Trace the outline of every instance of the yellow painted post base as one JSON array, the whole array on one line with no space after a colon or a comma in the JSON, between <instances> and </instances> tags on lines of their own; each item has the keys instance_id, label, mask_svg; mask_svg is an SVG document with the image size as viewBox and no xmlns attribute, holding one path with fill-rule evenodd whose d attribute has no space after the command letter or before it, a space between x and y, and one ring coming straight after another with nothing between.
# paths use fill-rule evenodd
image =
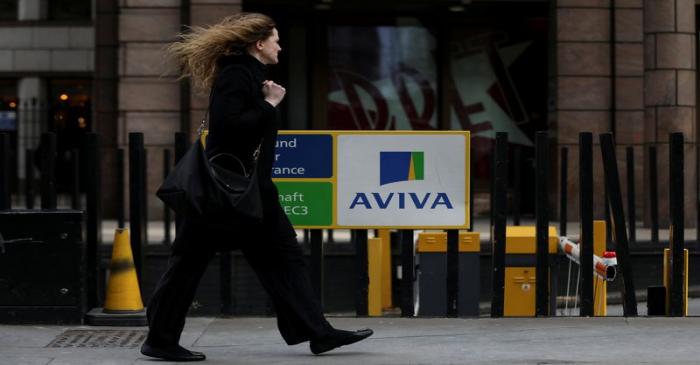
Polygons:
<instances>
[{"instance_id":1,"label":"yellow painted post base","mask_svg":"<svg viewBox=\"0 0 700 365\"><path fill-rule=\"evenodd\" d=\"M594 316L607 316L607 282L599 277L594 273L593 275L594 279ZM603 257L606 247L606 223L602 220L595 220L593 223L593 243L594 247L593 251L596 256Z\"/></svg>"},{"instance_id":2,"label":"yellow painted post base","mask_svg":"<svg viewBox=\"0 0 700 365\"><path fill-rule=\"evenodd\" d=\"M381 269L382 283L382 309L389 309L393 307L392 298L392 268L391 245L391 231L387 229L380 229L378 232L378 236L382 241L382 265Z\"/></svg>"},{"instance_id":3,"label":"yellow painted post base","mask_svg":"<svg viewBox=\"0 0 700 365\"><path fill-rule=\"evenodd\" d=\"M666 301L665 306L667 316L670 312L670 289L671 281L670 249L666 248L663 255L663 285L666 289ZM688 261L689 263L688 257L689 253L688 249L684 249L684 255L685 269L684 274L683 297L683 310L684 316L688 316L688 274L689 270Z\"/></svg>"},{"instance_id":4,"label":"yellow painted post base","mask_svg":"<svg viewBox=\"0 0 700 365\"><path fill-rule=\"evenodd\" d=\"M368 274L369 278L368 295L368 316L382 316L382 289L383 285L382 274L382 256L384 243L381 238L372 238L368 240Z\"/></svg>"}]
</instances>

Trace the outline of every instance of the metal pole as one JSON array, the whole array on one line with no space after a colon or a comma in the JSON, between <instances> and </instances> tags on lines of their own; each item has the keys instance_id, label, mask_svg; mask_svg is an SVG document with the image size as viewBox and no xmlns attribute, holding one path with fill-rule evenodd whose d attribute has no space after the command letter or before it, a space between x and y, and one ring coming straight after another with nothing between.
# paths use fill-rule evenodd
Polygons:
<instances>
[{"instance_id":1,"label":"metal pole","mask_svg":"<svg viewBox=\"0 0 700 365\"><path fill-rule=\"evenodd\" d=\"M459 307L458 297L459 291L459 265L458 230L447 230L447 275L446 279L447 297L446 299L447 307L446 311L447 317L457 317L459 313L458 309Z\"/></svg>"},{"instance_id":2,"label":"metal pole","mask_svg":"<svg viewBox=\"0 0 700 365\"><path fill-rule=\"evenodd\" d=\"M415 313L414 304L414 294L413 290L414 280L415 262L413 234L413 230L399 230L401 246L401 265L402 269L401 286L401 317L413 317Z\"/></svg>"},{"instance_id":3,"label":"metal pole","mask_svg":"<svg viewBox=\"0 0 700 365\"><path fill-rule=\"evenodd\" d=\"M627 188L628 208L629 236L630 244L636 243L636 216L635 187L634 149L631 145L626 148L627 176Z\"/></svg>"},{"instance_id":4,"label":"metal pole","mask_svg":"<svg viewBox=\"0 0 700 365\"><path fill-rule=\"evenodd\" d=\"M683 291L685 280L684 237L684 172L683 133L670 133L669 137L670 143L669 163L670 169L670 181L669 197L671 218L670 237L670 261L671 265L670 270L670 302L669 314L672 316L684 316L684 295Z\"/></svg>"},{"instance_id":5,"label":"metal pole","mask_svg":"<svg viewBox=\"0 0 700 365\"><path fill-rule=\"evenodd\" d=\"M164 243L169 247L172 241L171 238L171 211L168 207L164 205L164 213L163 211L164 219ZM163 175L164 181L170 173L171 167L171 151L168 149L163 149Z\"/></svg>"},{"instance_id":6,"label":"metal pole","mask_svg":"<svg viewBox=\"0 0 700 365\"><path fill-rule=\"evenodd\" d=\"M604 208L605 218L606 226L605 224L606 237L606 241L607 247L611 247L612 239L612 232L611 215L609 203L609 197L607 189L604 192L604 200L605 204Z\"/></svg>"},{"instance_id":7,"label":"metal pole","mask_svg":"<svg viewBox=\"0 0 700 365\"><path fill-rule=\"evenodd\" d=\"M608 133L600 134L600 141L603 158L606 191L608 196L611 213L612 234L617 250L618 265L621 269L624 285L622 289L623 298L623 311L625 316L637 316L637 304L634 287L632 266L630 260L626 226L622 200L615 147L615 143L612 134Z\"/></svg>"},{"instance_id":8,"label":"metal pole","mask_svg":"<svg viewBox=\"0 0 700 365\"><path fill-rule=\"evenodd\" d=\"M142 271L144 260L144 254L146 242L146 235L145 228L143 224L144 212L142 203L145 199L145 191L143 171L143 154L144 144L143 133L129 133L129 209L131 241L131 245L134 261L139 282L143 282L142 277Z\"/></svg>"},{"instance_id":9,"label":"metal pole","mask_svg":"<svg viewBox=\"0 0 700 365\"><path fill-rule=\"evenodd\" d=\"M568 186L568 148L566 147L561 148L560 179L560 236L567 236L567 218Z\"/></svg>"},{"instance_id":10,"label":"metal pole","mask_svg":"<svg viewBox=\"0 0 700 365\"><path fill-rule=\"evenodd\" d=\"M537 132L536 137L536 179L535 183L536 187L536 263L536 316L545 316L549 315L549 239L548 235L549 226L548 195L548 165L549 161L548 150L548 136L546 132Z\"/></svg>"},{"instance_id":11,"label":"metal pole","mask_svg":"<svg viewBox=\"0 0 700 365\"><path fill-rule=\"evenodd\" d=\"M71 207L76 210L80 209L80 173L79 152L77 148L73 148L71 151L71 173L72 177L71 196Z\"/></svg>"},{"instance_id":12,"label":"metal pole","mask_svg":"<svg viewBox=\"0 0 700 365\"><path fill-rule=\"evenodd\" d=\"M490 174L491 172L491 178L489 186L490 188L490 209L489 213L490 219L490 229L494 228L495 221L494 213L495 209L494 207L495 201L495 196L494 198L495 193L496 169L496 155L495 151L496 145L496 141L492 141L491 146L493 152L491 156L491 166L490 164L491 169Z\"/></svg>"},{"instance_id":13,"label":"metal pole","mask_svg":"<svg viewBox=\"0 0 700 365\"><path fill-rule=\"evenodd\" d=\"M99 247L101 243L101 201L100 197L101 175L100 146L99 135L95 133L91 132L86 135L85 157L86 175L86 208L87 258L87 303L89 308L99 307L100 297L98 291L99 265Z\"/></svg>"},{"instance_id":14,"label":"metal pole","mask_svg":"<svg viewBox=\"0 0 700 365\"><path fill-rule=\"evenodd\" d=\"M35 178L34 163L34 149L26 149L25 160L25 204L27 209L34 209L34 182Z\"/></svg>"},{"instance_id":15,"label":"metal pole","mask_svg":"<svg viewBox=\"0 0 700 365\"><path fill-rule=\"evenodd\" d=\"M593 257L593 165L592 133L579 133L579 183L580 189L579 193L580 205L580 265L579 269L581 274L581 299L580 316L594 316Z\"/></svg>"},{"instance_id":16,"label":"metal pole","mask_svg":"<svg viewBox=\"0 0 700 365\"><path fill-rule=\"evenodd\" d=\"M367 246L368 240L368 234L367 230L355 230L354 239L356 258L357 279L356 284L356 316L368 316L368 287L369 283L368 266L368 250Z\"/></svg>"},{"instance_id":17,"label":"metal pole","mask_svg":"<svg viewBox=\"0 0 700 365\"><path fill-rule=\"evenodd\" d=\"M10 171L10 136L6 133L0 133L0 206L0 210L8 210L12 208L11 196L10 179L11 172Z\"/></svg>"},{"instance_id":18,"label":"metal pole","mask_svg":"<svg viewBox=\"0 0 700 365\"><path fill-rule=\"evenodd\" d=\"M118 228L125 228L125 198L124 194L125 188L125 152L123 148L118 148L116 156L116 189L115 193L116 201L117 214Z\"/></svg>"},{"instance_id":19,"label":"metal pole","mask_svg":"<svg viewBox=\"0 0 700 365\"><path fill-rule=\"evenodd\" d=\"M46 132L41 134L41 209L56 209L55 169L56 151L56 135L50 132Z\"/></svg>"},{"instance_id":20,"label":"metal pole","mask_svg":"<svg viewBox=\"0 0 700 365\"><path fill-rule=\"evenodd\" d=\"M521 171L521 150L520 146L516 145L513 148L513 160L514 158L513 167L514 174L513 183L514 187L513 202L513 223L516 227L520 225L521 215Z\"/></svg>"},{"instance_id":21,"label":"metal pole","mask_svg":"<svg viewBox=\"0 0 700 365\"><path fill-rule=\"evenodd\" d=\"M324 254L323 231L319 229L310 230L311 262L311 280L316 295L323 309L324 304L324 297L323 293L324 283Z\"/></svg>"},{"instance_id":22,"label":"metal pole","mask_svg":"<svg viewBox=\"0 0 700 365\"><path fill-rule=\"evenodd\" d=\"M659 242L659 229L658 206L658 191L657 162L657 153L656 146L649 146L649 178L650 204L651 226L651 242L658 244Z\"/></svg>"},{"instance_id":23,"label":"metal pole","mask_svg":"<svg viewBox=\"0 0 700 365\"><path fill-rule=\"evenodd\" d=\"M492 258L493 264L491 317L502 317L504 310L505 261L505 250L507 203L507 181L508 157L507 153L508 143L508 134L504 132L497 132L496 136L495 151L494 157L495 161L494 180L494 195L492 206L493 208L492 217L494 217L493 224L492 245L493 249Z\"/></svg>"}]
</instances>

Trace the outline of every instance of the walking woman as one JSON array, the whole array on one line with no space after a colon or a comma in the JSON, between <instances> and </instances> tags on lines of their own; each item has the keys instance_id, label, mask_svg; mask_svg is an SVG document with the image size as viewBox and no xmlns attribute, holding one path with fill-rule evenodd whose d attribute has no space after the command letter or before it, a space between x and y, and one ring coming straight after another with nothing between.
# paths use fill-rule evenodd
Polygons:
<instances>
[{"instance_id":1,"label":"walking woman","mask_svg":"<svg viewBox=\"0 0 700 365\"><path fill-rule=\"evenodd\" d=\"M288 346L309 341L311 353L318 354L370 337L372 330L346 331L335 329L325 319L319 302L314 295L294 229L279 203L277 190L271 179L271 171L274 160L274 147L278 130L278 106L285 96L285 88L265 78L266 65L278 64L279 36L274 22L269 16L253 13L243 13L225 18L222 22L205 28L195 27L170 46L169 50L179 63L183 77L190 77L196 87L210 92L209 119L209 132L206 148L207 157L222 153L232 154L252 166L254 154L259 151L256 170L263 204L263 222L237 229L234 233L186 215L179 224L168 269L159 281L148 306L147 314L150 330L141 350L142 354L171 361L198 361L206 359L204 354L182 348L179 343L186 316L200 279L210 259L220 250L240 249L273 300L279 331ZM239 222L231 222L231 226L240 226Z\"/></svg>"}]
</instances>

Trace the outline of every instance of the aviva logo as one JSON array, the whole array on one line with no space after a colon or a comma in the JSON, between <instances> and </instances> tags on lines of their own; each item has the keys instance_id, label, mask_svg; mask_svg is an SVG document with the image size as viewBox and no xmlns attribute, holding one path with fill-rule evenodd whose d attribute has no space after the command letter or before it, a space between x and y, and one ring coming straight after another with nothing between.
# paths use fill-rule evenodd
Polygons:
<instances>
[{"instance_id":1,"label":"aviva logo","mask_svg":"<svg viewBox=\"0 0 700 365\"><path fill-rule=\"evenodd\" d=\"M424 180L424 152L392 152L380 151L380 185L384 185L396 182L415 180Z\"/></svg>"}]
</instances>

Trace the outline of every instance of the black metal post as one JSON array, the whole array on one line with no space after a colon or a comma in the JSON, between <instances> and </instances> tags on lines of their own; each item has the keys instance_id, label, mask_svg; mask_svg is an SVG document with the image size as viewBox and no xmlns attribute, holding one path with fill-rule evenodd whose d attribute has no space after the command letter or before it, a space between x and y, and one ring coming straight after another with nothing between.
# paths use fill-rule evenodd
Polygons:
<instances>
[{"instance_id":1,"label":"black metal post","mask_svg":"<svg viewBox=\"0 0 700 365\"><path fill-rule=\"evenodd\" d=\"M10 178L11 174L10 169L10 136L6 133L0 133L0 206L0 210L8 210L12 208L11 195Z\"/></svg>"},{"instance_id":2,"label":"black metal post","mask_svg":"<svg viewBox=\"0 0 700 365\"><path fill-rule=\"evenodd\" d=\"M100 143L98 134L91 132L86 135L85 157L86 177L86 213L87 253L87 303L89 308L98 307L100 302L100 296L98 292L99 264L99 247L101 243L101 209L100 192L101 178Z\"/></svg>"},{"instance_id":3,"label":"black metal post","mask_svg":"<svg viewBox=\"0 0 700 365\"><path fill-rule=\"evenodd\" d=\"M368 250L367 246L368 242L368 234L367 230L355 230L354 238L354 242L356 257L357 280L356 283L356 316L368 316L368 287L369 283L368 266Z\"/></svg>"},{"instance_id":4,"label":"black metal post","mask_svg":"<svg viewBox=\"0 0 700 365\"><path fill-rule=\"evenodd\" d=\"M568 148L566 147L561 148L560 179L560 236L567 236L567 224L568 180Z\"/></svg>"},{"instance_id":5,"label":"black metal post","mask_svg":"<svg viewBox=\"0 0 700 365\"><path fill-rule=\"evenodd\" d=\"M650 203L651 227L651 242L658 244L659 242L659 229L658 206L658 192L657 159L657 153L656 146L649 146L649 181Z\"/></svg>"},{"instance_id":6,"label":"black metal post","mask_svg":"<svg viewBox=\"0 0 700 365\"><path fill-rule=\"evenodd\" d=\"M55 169L56 151L56 147L57 143L55 134L50 132L46 132L41 134L41 209L56 209Z\"/></svg>"},{"instance_id":7,"label":"black metal post","mask_svg":"<svg viewBox=\"0 0 700 365\"><path fill-rule=\"evenodd\" d=\"M628 146L626 149L627 185L628 214L629 230L629 238L630 244L634 244L636 241L636 216L635 185L634 150L632 146Z\"/></svg>"},{"instance_id":8,"label":"black metal post","mask_svg":"<svg viewBox=\"0 0 700 365\"><path fill-rule=\"evenodd\" d=\"M580 205L580 255L581 299L580 316L594 316L593 255L593 165L592 133L579 133L579 185L580 189L579 193Z\"/></svg>"},{"instance_id":9,"label":"black metal post","mask_svg":"<svg viewBox=\"0 0 700 365\"><path fill-rule=\"evenodd\" d=\"M459 257L459 230L447 230L447 275L446 279L447 297L447 309L446 311L447 317L457 317L459 314Z\"/></svg>"},{"instance_id":10,"label":"black metal post","mask_svg":"<svg viewBox=\"0 0 700 365\"><path fill-rule=\"evenodd\" d=\"M25 158L25 204L27 209L34 209L34 184L35 180L34 157L34 149L26 149Z\"/></svg>"},{"instance_id":11,"label":"black metal post","mask_svg":"<svg viewBox=\"0 0 700 365\"><path fill-rule=\"evenodd\" d=\"M125 150L122 148L118 148L116 151L116 189L115 193L116 201L117 214L118 228L124 228L125 224L125 198L124 194L125 188Z\"/></svg>"},{"instance_id":12,"label":"black metal post","mask_svg":"<svg viewBox=\"0 0 700 365\"><path fill-rule=\"evenodd\" d=\"M146 228L144 223L145 213L143 210L143 203L146 197L143 172L144 154L144 144L143 133L129 133L129 200L130 204L129 208L131 243L131 247L137 274L139 282L143 282L142 277L142 271L146 246Z\"/></svg>"},{"instance_id":13,"label":"black metal post","mask_svg":"<svg viewBox=\"0 0 700 365\"><path fill-rule=\"evenodd\" d=\"M520 225L521 215L521 198L522 194L521 179L521 150L520 146L516 145L513 148L513 170L514 174L513 181L514 188L513 201L513 223L516 227Z\"/></svg>"},{"instance_id":14,"label":"black metal post","mask_svg":"<svg viewBox=\"0 0 700 365\"><path fill-rule=\"evenodd\" d=\"M608 204L609 200L608 190L604 190L604 202L606 202L604 208L605 218L606 226L605 224L606 240L607 247L611 247L612 242L612 231L611 218L610 205Z\"/></svg>"},{"instance_id":15,"label":"black metal post","mask_svg":"<svg viewBox=\"0 0 700 365\"><path fill-rule=\"evenodd\" d=\"M624 316L637 316L637 304L633 279L633 272L630 258L624 212L622 200L614 140L612 134L608 133L600 134L600 141L603 160L605 179L605 183L611 214L611 219L613 240L616 246L618 266L620 268L624 284L622 289L623 299L623 310Z\"/></svg>"},{"instance_id":16,"label":"black metal post","mask_svg":"<svg viewBox=\"0 0 700 365\"><path fill-rule=\"evenodd\" d=\"M536 316L549 316L549 233L548 184L549 175L548 136L546 132L537 132L536 137L536 179L535 183L536 189L535 196L536 194Z\"/></svg>"},{"instance_id":17,"label":"black metal post","mask_svg":"<svg viewBox=\"0 0 700 365\"><path fill-rule=\"evenodd\" d=\"M232 280L231 276L232 268L231 252L227 251L219 252L219 257L220 265L219 269L220 283L221 313L223 315L232 315Z\"/></svg>"},{"instance_id":18,"label":"black metal post","mask_svg":"<svg viewBox=\"0 0 700 365\"><path fill-rule=\"evenodd\" d=\"M493 209L492 216L494 216L492 234L492 245L493 251L492 258L493 264L491 317L502 317L504 312L505 261L506 239L507 192L508 146L508 134L504 132L497 132L496 137L494 160L495 159L493 204L492 205Z\"/></svg>"},{"instance_id":19,"label":"black metal post","mask_svg":"<svg viewBox=\"0 0 700 365\"><path fill-rule=\"evenodd\" d=\"M685 283L684 234L684 149L683 133L670 133L669 137L670 145L669 161L670 171L670 181L669 197L671 218L670 237L670 288L669 292L670 298L669 302L670 304L669 312L670 316L684 316L684 304L683 306L684 297L683 288Z\"/></svg>"},{"instance_id":20,"label":"black metal post","mask_svg":"<svg viewBox=\"0 0 700 365\"><path fill-rule=\"evenodd\" d=\"M71 207L76 210L80 209L80 174L79 151L76 147L71 150L71 173L72 177L71 192Z\"/></svg>"},{"instance_id":21,"label":"black metal post","mask_svg":"<svg viewBox=\"0 0 700 365\"><path fill-rule=\"evenodd\" d=\"M495 201L495 185L496 177L495 179L496 173L496 154L495 150L496 146L496 141L492 141L491 145L493 153L491 155L491 166L490 164L491 169L490 174L491 172L491 178L489 186L490 188L490 209L489 213L490 219L490 228L494 227L495 221L494 213L495 209L494 207Z\"/></svg>"},{"instance_id":22,"label":"black metal post","mask_svg":"<svg viewBox=\"0 0 700 365\"><path fill-rule=\"evenodd\" d=\"M171 210L166 206L164 206L164 213L163 211L164 219L164 243L169 246L172 242L171 237L171 220L172 222L171 214ZM163 154L163 175L164 181L170 173L171 167L171 151L168 149L164 149Z\"/></svg>"},{"instance_id":23,"label":"black metal post","mask_svg":"<svg viewBox=\"0 0 700 365\"><path fill-rule=\"evenodd\" d=\"M401 287L400 294L401 292L401 317L413 317L415 313L414 306L414 294L413 287L415 279L415 262L413 234L414 234L413 230L401 230L399 232L401 245L401 264L402 268Z\"/></svg>"},{"instance_id":24,"label":"black metal post","mask_svg":"<svg viewBox=\"0 0 700 365\"><path fill-rule=\"evenodd\" d=\"M313 288L321 306L323 309L324 303L324 297L323 293L324 283L324 255L323 234L323 230L318 229L310 230L311 262L311 279Z\"/></svg>"},{"instance_id":25,"label":"black metal post","mask_svg":"<svg viewBox=\"0 0 700 365\"><path fill-rule=\"evenodd\" d=\"M188 143L187 134L183 132L175 132L175 144L174 148L175 154L175 166L180 161L185 154L187 150L189 142ZM175 217L176 230L180 225L181 217L177 215Z\"/></svg>"}]
</instances>

